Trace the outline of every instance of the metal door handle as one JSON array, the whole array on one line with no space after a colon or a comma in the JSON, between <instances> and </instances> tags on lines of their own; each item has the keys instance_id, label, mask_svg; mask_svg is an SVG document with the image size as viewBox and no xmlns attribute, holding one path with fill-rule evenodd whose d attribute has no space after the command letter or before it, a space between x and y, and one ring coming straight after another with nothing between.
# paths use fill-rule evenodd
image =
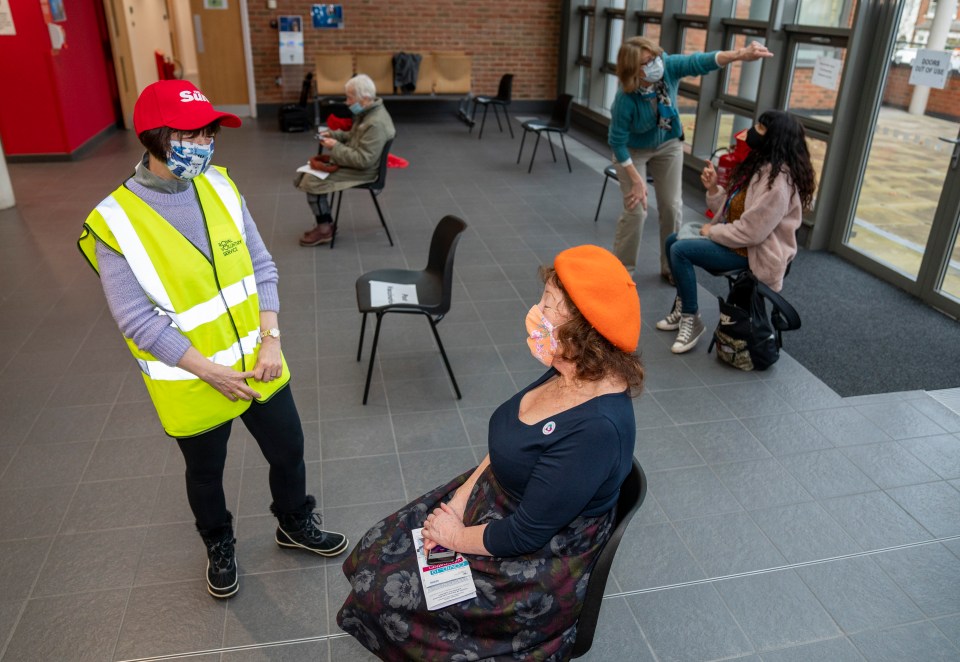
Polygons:
<instances>
[{"instance_id":1,"label":"metal door handle","mask_svg":"<svg viewBox=\"0 0 960 662\"><path fill-rule=\"evenodd\" d=\"M940 140L954 145L951 158L951 169L956 169L960 163L960 139L954 139L939 137Z\"/></svg>"},{"instance_id":2,"label":"metal door handle","mask_svg":"<svg viewBox=\"0 0 960 662\"><path fill-rule=\"evenodd\" d=\"M942 137L939 137L939 140L950 143L955 144L960 144L960 139L954 139Z\"/></svg>"}]
</instances>

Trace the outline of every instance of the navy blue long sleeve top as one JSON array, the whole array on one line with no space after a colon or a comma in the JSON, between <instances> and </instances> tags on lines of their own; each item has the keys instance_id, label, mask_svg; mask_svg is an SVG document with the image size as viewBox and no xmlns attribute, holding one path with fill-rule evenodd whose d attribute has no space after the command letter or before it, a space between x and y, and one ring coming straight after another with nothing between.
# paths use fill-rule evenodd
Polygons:
<instances>
[{"instance_id":1,"label":"navy blue long sleeve top","mask_svg":"<svg viewBox=\"0 0 960 662\"><path fill-rule=\"evenodd\" d=\"M541 549L561 529L579 516L596 516L608 512L617 502L620 486L630 471L635 441L635 421L631 398L626 392L602 395L528 426L519 419L520 401L525 394L557 373L553 369L501 405L491 416L488 436L491 470L502 487L520 502L514 514L488 524L483 535L484 545L492 555L500 557L518 556Z\"/></svg>"}]
</instances>

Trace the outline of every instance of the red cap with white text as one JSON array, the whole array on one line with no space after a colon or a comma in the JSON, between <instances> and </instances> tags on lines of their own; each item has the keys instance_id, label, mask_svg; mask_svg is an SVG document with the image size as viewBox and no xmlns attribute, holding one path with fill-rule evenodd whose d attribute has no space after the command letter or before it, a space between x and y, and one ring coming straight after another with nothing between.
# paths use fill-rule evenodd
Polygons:
<instances>
[{"instance_id":1,"label":"red cap with white text","mask_svg":"<svg viewBox=\"0 0 960 662\"><path fill-rule=\"evenodd\" d=\"M135 105L133 118L136 135L152 129L163 127L186 131L200 129L219 119L222 126L234 128L241 126L240 118L230 113L217 111L206 97L191 82L184 80L162 80L147 86L140 95Z\"/></svg>"}]
</instances>

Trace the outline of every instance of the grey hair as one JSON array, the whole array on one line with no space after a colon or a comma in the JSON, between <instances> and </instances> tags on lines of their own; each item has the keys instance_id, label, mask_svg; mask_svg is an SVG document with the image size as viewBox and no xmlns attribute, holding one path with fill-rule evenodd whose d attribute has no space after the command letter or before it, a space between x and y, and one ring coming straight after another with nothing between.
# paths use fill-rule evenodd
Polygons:
<instances>
[{"instance_id":1,"label":"grey hair","mask_svg":"<svg viewBox=\"0 0 960 662\"><path fill-rule=\"evenodd\" d=\"M346 82L345 88L352 89L353 93L361 99L372 100L376 99L376 88L372 79L367 74L358 74Z\"/></svg>"}]
</instances>

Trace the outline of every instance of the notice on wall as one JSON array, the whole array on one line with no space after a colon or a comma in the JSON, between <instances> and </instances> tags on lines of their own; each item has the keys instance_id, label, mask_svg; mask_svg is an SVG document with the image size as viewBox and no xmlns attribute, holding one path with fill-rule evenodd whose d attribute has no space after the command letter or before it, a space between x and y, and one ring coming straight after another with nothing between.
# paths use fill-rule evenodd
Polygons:
<instances>
[{"instance_id":1,"label":"notice on wall","mask_svg":"<svg viewBox=\"0 0 960 662\"><path fill-rule=\"evenodd\" d=\"M16 35L16 32L11 10L9 0L0 0L0 35L12 36Z\"/></svg>"},{"instance_id":2,"label":"notice on wall","mask_svg":"<svg viewBox=\"0 0 960 662\"><path fill-rule=\"evenodd\" d=\"M279 16L279 36L280 64L304 64L304 43L301 16Z\"/></svg>"},{"instance_id":3,"label":"notice on wall","mask_svg":"<svg viewBox=\"0 0 960 662\"><path fill-rule=\"evenodd\" d=\"M811 80L812 84L831 90L838 90L838 83L843 64L841 60L834 58L825 56L816 58Z\"/></svg>"},{"instance_id":4,"label":"notice on wall","mask_svg":"<svg viewBox=\"0 0 960 662\"><path fill-rule=\"evenodd\" d=\"M917 51L916 57L913 61L911 74L908 83L912 85L920 85L938 89L944 89L951 66L951 53L947 51L938 51L921 49Z\"/></svg>"},{"instance_id":5,"label":"notice on wall","mask_svg":"<svg viewBox=\"0 0 960 662\"><path fill-rule=\"evenodd\" d=\"M314 28L328 28L341 29L344 27L343 22L343 10L342 5L336 4L313 4L311 11L312 23Z\"/></svg>"}]
</instances>

